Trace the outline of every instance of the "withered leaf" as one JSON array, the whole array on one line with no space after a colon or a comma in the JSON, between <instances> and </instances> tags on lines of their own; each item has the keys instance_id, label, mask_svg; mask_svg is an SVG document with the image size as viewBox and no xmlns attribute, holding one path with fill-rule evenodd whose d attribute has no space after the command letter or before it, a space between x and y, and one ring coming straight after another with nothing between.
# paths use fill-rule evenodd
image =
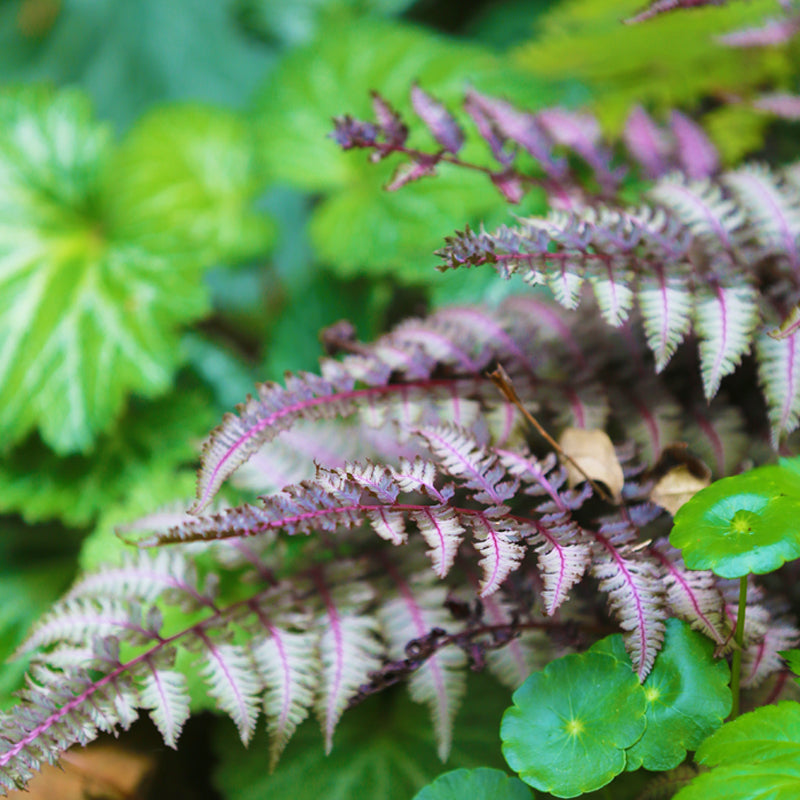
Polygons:
<instances>
[{"instance_id":1,"label":"withered leaf","mask_svg":"<svg viewBox=\"0 0 800 800\"><path fill-rule=\"evenodd\" d=\"M663 508L674 516L680 507L695 495L700 490L710 485L710 477L701 477L693 473L687 465L681 464L672 468L657 481L650 494L650 500Z\"/></svg>"},{"instance_id":2,"label":"withered leaf","mask_svg":"<svg viewBox=\"0 0 800 800\"><path fill-rule=\"evenodd\" d=\"M567 428L562 433L559 440L560 448L576 463L572 464L568 459L562 459L568 475L568 485L572 487L588 478L606 485L615 503L619 503L624 482L623 471L611 440L604 431L597 429L590 430L575 428ZM581 468L576 468L576 464Z\"/></svg>"}]
</instances>

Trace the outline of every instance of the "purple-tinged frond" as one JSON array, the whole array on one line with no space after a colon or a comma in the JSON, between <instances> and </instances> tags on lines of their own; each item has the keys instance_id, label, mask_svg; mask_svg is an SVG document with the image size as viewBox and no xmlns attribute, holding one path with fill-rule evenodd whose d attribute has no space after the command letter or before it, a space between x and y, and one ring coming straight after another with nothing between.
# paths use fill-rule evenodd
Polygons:
<instances>
[{"instance_id":1,"label":"purple-tinged frond","mask_svg":"<svg viewBox=\"0 0 800 800\"><path fill-rule=\"evenodd\" d=\"M653 545L650 551L663 567L663 580L666 591L666 600L672 615L689 623L692 628L699 631L720 645L724 645L730 638L731 631L724 612L725 602L717 584L717 579L710 571L698 570L688 570L684 564L679 551L669 545L666 539L661 539Z\"/></svg>"},{"instance_id":2,"label":"purple-tinged frond","mask_svg":"<svg viewBox=\"0 0 800 800\"><path fill-rule=\"evenodd\" d=\"M684 173L692 180L702 180L712 177L717 171L719 167L719 155L716 148L700 125L686 115L674 110L671 114L670 125L677 144L676 151L677 159Z\"/></svg>"},{"instance_id":3,"label":"purple-tinged frond","mask_svg":"<svg viewBox=\"0 0 800 800\"><path fill-rule=\"evenodd\" d=\"M26 653L61 642L82 644L96 637L104 637L124 632L131 638L141 643L152 641L156 637L143 617L141 606L133 602L103 597L65 599L58 603L44 616L17 650L17 654Z\"/></svg>"},{"instance_id":4,"label":"purple-tinged frond","mask_svg":"<svg viewBox=\"0 0 800 800\"><path fill-rule=\"evenodd\" d=\"M412 160L400 163L396 168L391 178L383 187L386 192L395 192L407 185L425 177L432 177L436 175L436 166L439 160L438 157L418 156L414 156Z\"/></svg>"},{"instance_id":5,"label":"purple-tinged frond","mask_svg":"<svg viewBox=\"0 0 800 800\"><path fill-rule=\"evenodd\" d=\"M800 120L800 95L781 92L774 92L760 95L752 101L752 106L757 109L781 118L794 121Z\"/></svg>"},{"instance_id":6,"label":"purple-tinged frond","mask_svg":"<svg viewBox=\"0 0 800 800\"><path fill-rule=\"evenodd\" d=\"M454 623L446 608L447 588L440 583L432 583L432 576L427 572L406 579L391 567L389 573L397 590L397 596L381 606L378 613L383 633L389 645L389 656L395 659L407 658L406 646L412 641L423 638L436 628L445 630ZM462 649L448 646L438 651L413 672L408 687L412 699L427 706L430 711L437 740L439 757L445 762L451 749L453 724L456 713L466 690L464 669L466 658Z\"/></svg>"},{"instance_id":7,"label":"purple-tinged frond","mask_svg":"<svg viewBox=\"0 0 800 800\"><path fill-rule=\"evenodd\" d=\"M182 554L173 550L161 550L154 552L144 552L124 553L120 565L108 565L101 570L83 575L70 589L64 599L119 596L145 603L152 603L163 596L168 602L180 605L186 612L205 607L214 607L214 598L212 591L203 591L198 585L197 573L194 564Z\"/></svg>"},{"instance_id":8,"label":"purple-tinged frond","mask_svg":"<svg viewBox=\"0 0 800 800\"><path fill-rule=\"evenodd\" d=\"M152 546L170 543L211 540L250 536L281 531L290 535L320 531L333 531L338 528L351 528L361 524L366 506L359 501L361 490L352 484L344 484L341 490L333 491L330 485L308 481L294 486L286 487L283 491L260 499L260 505L244 504L238 507L225 509L215 514L194 517L179 526L140 542L140 546Z\"/></svg>"},{"instance_id":9,"label":"purple-tinged frond","mask_svg":"<svg viewBox=\"0 0 800 800\"><path fill-rule=\"evenodd\" d=\"M609 525L613 532L611 537L597 532L591 573L599 580L599 589L608 595L609 609L624 632L625 645L640 681L644 681L652 668L657 654L663 642L666 618L661 573L653 559L635 552L627 545L616 546L614 542L618 535L613 525Z\"/></svg>"},{"instance_id":10,"label":"purple-tinged frond","mask_svg":"<svg viewBox=\"0 0 800 800\"><path fill-rule=\"evenodd\" d=\"M494 158L506 168L514 160L516 153L516 147L507 148L506 145L508 138L504 135L492 116L485 112L479 100L469 91L464 102L464 109L474 122L479 133L489 146Z\"/></svg>"},{"instance_id":11,"label":"purple-tinged frond","mask_svg":"<svg viewBox=\"0 0 800 800\"><path fill-rule=\"evenodd\" d=\"M678 275L667 275L662 268L656 268L653 275L643 277L638 290L638 301L647 343L654 355L656 371L661 373L692 326L692 294L684 278Z\"/></svg>"},{"instance_id":12,"label":"purple-tinged frond","mask_svg":"<svg viewBox=\"0 0 800 800\"><path fill-rule=\"evenodd\" d=\"M406 528L404 512L383 507L379 507L375 509L367 511L365 515L375 532L383 539L397 546L407 543L408 534Z\"/></svg>"},{"instance_id":13,"label":"purple-tinged frond","mask_svg":"<svg viewBox=\"0 0 800 800\"><path fill-rule=\"evenodd\" d=\"M390 148L400 147L405 143L409 132L400 114L376 91L371 92L373 110L381 132L383 136L383 143Z\"/></svg>"},{"instance_id":14,"label":"purple-tinged frond","mask_svg":"<svg viewBox=\"0 0 800 800\"><path fill-rule=\"evenodd\" d=\"M209 695L215 699L217 706L228 714L236 725L242 742L247 744L252 736L259 713L260 693L263 687L258 675L252 653L248 647L232 644L214 642L205 632L198 632L197 636L202 645L201 656L202 668L201 672L206 684Z\"/></svg>"},{"instance_id":15,"label":"purple-tinged frond","mask_svg":"<svg viewBox=\"0 0 800 800\"><path fill-rule=\"evenodd\" d=\"M413 84L411 91L412 105L416 113L425 124L435 139L444 150L456 155L464 144L464 134L455 118L442 103L435 99L416 84Z\"/></svg>"},{"instance_id":16,"label":"purple-tinged frond","mask_svg":"<svg viewBox=\"0 0 800 800\"><path fill-rule=\"evenodd\" d=\"M453 509L444 505L412 511L410 514L429 548L427 554L431 560L434 573L440 578L445 578L453 563L464 535L464 530L459 517Z\"/></svg>"},{"instance_id":17,"label":"purple-tinged frond","mask_svg":"<svg viewBox=\"0 0 800 800\"><path fill-rule=\"evenodd\" d=\"M519 687L533 671L540 669L554 657L554 647L544 630L528 629L522 632L502 648L489 650L485 656L489 671L505 686L513 691ZM482 599L484 620L491 625L496 626L511 625L515 619L516 606L505 599L500 592Z\"/></svg>"},{"instance_id":18,"label":"purple-tinged frond","mask_svg":"<svg viewBox=\"0 0 800 800\"><path fill-rule=\"evenodd\" d=\"M603 145L600 127L596 117L588 113L581 113L558 108L549 108L537 113L536 119L540 126L553 142L570 149L583 159L592 169L600 185L605 191L610 192L616 188L622 176L620 170L612 167L611 160L612 155L610 149Z\"/></svg>"},{"instance_id":19,"label":"purple-tinged frond","mask_svg":"<svg viewBox=\"0 0 800 800\"><path fill-rule=\"evenodd\" d=\"M357 694L360 686L368 681L369 674L381 666L381 648L376 619L364 614L365 607L373 598L373 592L363 583L345 585L334 588L328 585L324 577L320 575L313 581L322 606L316 625L322 632L319 643L319 655L321 666L320 685L315 704L316 710L323 732L326 754L331 751L334 730L350 699Z\"/></svg>"},{"instance_id":20,"label":"purple-tinged frond","mask_svg":"<svg viewBox=\"0 0 800 800\"><path fill-rule=\"evenodd\" d=\"M633 306L635 297L634 292L629 286L633 283L631 274L623 268L618 268L609 260L604 263L590 279L591 286L595 295L600 313L607 323L614 327L620 327L627 319Z\"/></svg>"},{"instance_id":21,"label":"purple-tinged frond","mask_svg":"<svg viewBox=\"0 0 800 800\"><path fill-rule=\"evenodd\" d=\"M508 476L493 454L479 445L475 438L467 430L451 425L444 425L433 428L426 428L418 431L419 436L425 440L445 471L451 475L462 480L464 488L474 491L474 500L491 506L502 507L504 503L515 495L518 484L515 480L507 480Z\"/></svg>"},{"instance_id":22,"label":"purple-tinged frond","mask_svg":"<svg viewBox=\"0 0 800 800\"><path fill-rule=\"evenodd\" d=\"M537 522L535 526L536 532L530 537L533 542L542 541L536 548L539 571L543 583L542 597L545 615L552 616L567 598L570 590L582 579L592 560L592 547L582 535L580 528L562 515L553 515Z\"/></svg>"},{"instance_id":23,"label":"purple-tinged frond","mask_svg":"<svg viewBox=\"0 0 800 800\"><path fill-rule=\"evenodd\" d=\"M786 618L770 619L769 625L764 630L763 637L747 646L742 655L742 678L741 685L746 688L754 688L759 686L770 676L784 669L785 664L780 652L796 648L800 640L800 631L794 623Z\"/></svg>"},{"instance_id":24,"label":"purple-tinged frond","mask_svg":"<svg viewBox=\"0 0 800 800\"><path fill-rule=\"evenodd\" d=\"M478 514L462 515L461 522L472 529L473 545L481 557L479 562L482 572L480 587L480 597L491 595L497 591L511 572L517 570L525 554L525 547L518 525L509 519L496 520L483 513Z\"/></svg>"},{"instance_id":25,"label":"purple-tinged frond","mask_svg":"<svg viewBox=\"0 0 800 800\"><path fill-rule=\"evenodd\" d=\"M777 445L780 439L796 429L800 420L800 331L782 339L776 339L762 332L756 337L756 351L760 384L767 403L772 433L773 444Z\"/></svg>"},{"instance_id":26,"label":"purple-tinged frond","mask_svg":"<svg viewBox=\"0 0 800 800\"><path fill-rule=\"evenodd\" d=\"M651 379L649 375L639 381L635 393L625 391L624 387L612 394L612 404L619 419L623 421L625 436L637 445L639 457L643 463L652 465L656 463L665 447L678 440L680 432L681 409L659 383Z\"/></svg>"},{"instance_id":27,"label":"purple-tinged frond","mask_svg":"<svg viewBox=\"0 0 800 800\"><path fill-rule=\"evenodd\" d=\"M691 450L707 464L718 479L739 472L744 459L748 456L752 440L752 431L746 430L745 420L740 410L720 400L719 395L710 405L694 407L691 411L691 419L686 426L680 438L684 441L691 443Z\"/></svg>"},{"instance_id":28,"label":"purple-tinged frond","mask_svg":"<svg viewBox=\"0 0 800 800\"><path fill-rule=\"evenodd\" d=\"M412 462L406 459L401 460L398 468L392 468L392 474L402 492L421 492L438 503L445 503L453 496L453 490L451 485L444 487L440 490L435 484L437 474L436 465L432 462L418 457Z\"/></svg>"},{"instance_id":29,"label":"purple-tinged frond","mask_svg":"<svg viewBox=\"0 0 800 800\"><path fill-rule=\"evenodd\" d=\"M783 44L796 36L800 31L800 15L796 15L785 18L769 20L760 26L747 28L735 31L716 37L716 41L720 44L731 47L749 48L754 47L768 47Z\"/></svg>"},{"instance_id":30,"label":"purple-tinged frond","mask_svg":"<svg viewBox=\"0 0 800 800\"><path fill-rule=\"evenodd\" d=\"M800 235L800 189L762 165L752 164L728 173L724 177L724 183L748 214L748 234L763 251L763 255L776 256L787 262L796 277L800 276L800 253L797 248Z\"/></svg>"},{"instance_id":31,"label":"purple-tinged frond","mask_svg":"<svg viewBox=\"0 0 800 800\"><path fill-rule=\"evenodd\" d=\"M710 401L716 393L723 378L734 371L751 347L752 334L759 321L758 294L753 288L745 284L731 287L708 287L698 291L695 304L695 328L700 338L699 348L703 386L706 398Z\"/></svg>"},{"instance_id":32,"label":"purple-tinged frond","mask_svg":"<svg viewBox=\"0 0 800 800\"><path fill-rule=\"evenodd\" d=\"M149 710L151 719L158 729L167 745L172 748L177 748L177 740L186 721L190 714L190 695L185 675L177 670L160 667L156 664L154 659L144 659L142 673L136 677L139 706Z\"/></svg>"},{"instance_id":33,"label":"purple-tinged frond","mask_svg":"<svg viewBox=\"0 0 800 800\"><path fill-rule=\"evenodd\" d=\"M334 129L330 136L344 151L354 148L371 147L377 143L380 131L378 126L371 122L355 119L349 115L333 117Z\"/></svg>"},{"instance_id":34,"label":"purple-tinged frond","mask_svg":"<svg viewBox=\"0 0 800 800\"><path fill-rule=\"evenodd\" d=\"M651 179L656 179L664 175L669 170L669 156L671 149L671 142L662 129L658 127L651 118L641 106L636 106L628 116L623 133L623 137L628 151L642 167L646 176Z\"/></svg>"},{"instance_id":35,"label":"purple-tinged frond","mask_svg":"<svg viewBox=\"0 0 800 800\"><path fill-rule=\"evenodd\" d=\"M720 186L709 181L691 181L680 174L674 174L659 181L648 193L649 197L667 210L691 231L692 235L703 243L711 253L728 254L733 251L746 220L744 209L732 200L725 197Z\"/></svg>"},{"instance_id":36,"label":"purple-tinged frond","mask_svg":"<svg viewBox=\"0 0 800 800\"><path fill-rule=\"evenodd\" d=\"M564 177L566 165L563 160L553 158L549 138L543 131L535 115L518 109L508 102L472 91L468 91L466 99L466 106L473 119L482 119L484 127L490 126L494 139L487 139L491 145L496 142L492 149L495 157L502 156L502 151L495 150L497 139L508 140L518 145L535 158L550 177L559 178Z\"/></svg>"},{"instance_id":37,"label":"purple-tinged frond","mask_svg":"<svg viewBox=\"0 0 800 800\"><path fill-rule=\"evenodd\" d=\"M273 769L280 755L299 724L306 719L313 704L319 683L319 653L318 649L319 633L313 630L307 630L308 620L300 617L293 618L282 615L280 620L274 622L270 616L274 609L259 606L256 610L260 625L268 635L254 644L252 648L254 662L264 689L262 702L271 741L270 750L270 765Z\"/></svg>"}]
</instances>

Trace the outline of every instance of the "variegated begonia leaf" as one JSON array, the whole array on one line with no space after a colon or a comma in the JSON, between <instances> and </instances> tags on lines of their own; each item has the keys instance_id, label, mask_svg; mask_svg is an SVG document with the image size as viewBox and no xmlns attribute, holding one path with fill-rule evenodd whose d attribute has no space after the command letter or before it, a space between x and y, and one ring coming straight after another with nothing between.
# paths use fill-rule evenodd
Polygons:
<instances>
[{"instance_id":1,"label":"variegated begonia leaf","mask_svg":"<svg viewBox=\"0 0 800 800\"><path fill-rule=\"evenodd\" d=\"M129 392L151 397L167 391L181 356L177 334L180 326L206 314L209 299L201 277L209 254L195 236L178 235L171 253L151 245L152 234L162 230L163 222L136 209L145 200L130 193L122 177L106 172L114 150L107 127L95 121L87 98L74 91L54 92L40 87L9 90L0 96L0 436L7 447L37 428L46 445L60 454L88 451L120 411ZM215 207L209 194L186 205L205 209L204 225L226 218L225 198ZM193 191L213 181L216 174L200 157L186 171L196 170ZM130 200L109 215L110 198L117 194ZM121 218L142 218L142 226L122 226Z\"/></svg>"},{"instance_id":2,"label":"variegated begonia leaf","mask_svg":"<svg viewBox=\"0 0 800 800\"><path fill-rule=\"evenodd\" d=\"M513 704L503 716L500 733L503 753L509 765L525 783L559 797L571 797L603 787L626 768L626 750L640 739L645 730L646 695L631 667L607 651L593 648L584 653L569 655L551 662L543 671L532 674L513 696Z\"/></svg>"},{"instance_id":3,"label":"variegated begonia leaf","mask_svg":"<svg viewBox=\"0 0 800 800\"><path fill-rule=\"evenodd\" d=\"M686 566L692 569L709 569L724 578L739 578L751 572L761 574L773 571L787 561L800 557L800 532L796 526L800 511L800 482L796 473L784 467L769 464L743 474L725 478L700 491L677 511L669 543L681 550Z\"/></svg>"}]
</instances>

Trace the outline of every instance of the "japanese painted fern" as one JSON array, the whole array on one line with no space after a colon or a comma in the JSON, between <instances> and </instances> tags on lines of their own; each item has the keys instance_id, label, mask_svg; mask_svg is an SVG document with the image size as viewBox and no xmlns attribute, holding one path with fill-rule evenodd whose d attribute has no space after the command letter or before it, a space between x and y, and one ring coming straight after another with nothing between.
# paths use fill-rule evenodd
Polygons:
<instances>
[{"instance_id":1,"label":"japanese painted fern","mask_svg":"<svg viewBox=\"0 0 800 800\"><path fill-rule=\"evenodd\" d=\"M466 231L450 239L441 254L446 266L494 264L504 276L521 271L530 284L547 284L564 309L533 292L512 297L496 308L448 306L426 318L407 320L370 345L359 342L341 325L326 338L345 355L322 361L319 374L289 375L283 385L265 384L212 432L205 446L193 513L161 513L139 522L138 548L116 565L83 576L32 632L21 650L33 656L21 704L0 720L0 786L23 786L40 764L104 731L127 727L146 709L170 746L175 746L199 682L248 742L262 711L271 736L273 765L300 722L315 713L330 750L338 720L349 707L390 683L406 678L412 699L429 707L443 760L447 757L455 711L465 699L465 666L486 667L511 687L561 647L584 647L608 629L621 628L639 679L647 677L662 641L667 617L678 616L727 649L735 610L727 585L709 573L687 571L665 540L670 517L650 496L674 442L685 440L718 476L735 471L743 460L797 427L797 338L790 315L798 299L798 181L792 169L778 176L759 166L714 177L715 159L690 121L676 118L667 133L637 111L628 128L628 149L655 179L645 209L627 210L617 197L622 177L590 119L558 110L535 116L473 93L466 107L501 167L479 166L511 201L532 185L543 187L560 210L493 233ZM406 148L407 127L383 99L376 96L377 124L340 119L335 137L344 145L369 147L382 158L400 150L410 159L392 187L433 172L444 162L458 163L463 133L449 113L417 87L413 104L439 145L434 154ZM612 480L601 468L589 484L528 429L511 393L552 433L608 431L623 478L615 502L596 483ZM798 634L790 620L776 619L766 598L748 618L746 665L753 685L777 669L776 653ZM293 483L236 508L208 509L220 486L237 471L251 487L290 474ZM718 395L720 384L745 357L754 338L770 421L759 417L759 398L745 379ZM593 178L581 183L559 146L589 164ZM690 335L698 337L701 380L695 380L691 353L677 346ZM517 148L535 157L542 168L530 175L516 170ZM508 376L504 395L489 375L500 366ZM764 328L788 319L778 339ZM676 165L694 177L659 175ZM691 151L674 145L682 137L697 144Z\"/></svg>"}]
</instances>

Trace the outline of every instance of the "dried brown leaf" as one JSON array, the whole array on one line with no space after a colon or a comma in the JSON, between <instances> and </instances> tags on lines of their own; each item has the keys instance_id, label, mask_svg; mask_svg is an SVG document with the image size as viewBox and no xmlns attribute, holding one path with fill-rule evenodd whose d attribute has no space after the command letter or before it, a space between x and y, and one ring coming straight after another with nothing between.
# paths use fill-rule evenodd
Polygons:
<instances>
[{"instance_id":1,"label":"dried brown leaf","mask_svg":"<svg viewBox=\"0 0 800 800\"><path fill-rule=\"evenodd\" d=\"M567 428L561 434L559 444L563 451L577 464L580 469L566 459L562 459L568 475L568 482L570 487L577 485L588 477L605 485L616 503L620 502L624 479L623 471L611 440L604 431L597 429L591 430L575 428Z\"/></svg>"},{"instance_id":2,"label":"dried brown leaf","mask_svg":"<svg viewBox=\"0 0 800 800\"><path fill-rule=\"evenodd\" d=\"M691 471L687 465L682 464L673 468L663 475L655 485L650 494L650 500L663 508L674 516L680 507L695 495L700 490L710 485L710 478L698 476Z\"/></svg>"}]
</instances>

